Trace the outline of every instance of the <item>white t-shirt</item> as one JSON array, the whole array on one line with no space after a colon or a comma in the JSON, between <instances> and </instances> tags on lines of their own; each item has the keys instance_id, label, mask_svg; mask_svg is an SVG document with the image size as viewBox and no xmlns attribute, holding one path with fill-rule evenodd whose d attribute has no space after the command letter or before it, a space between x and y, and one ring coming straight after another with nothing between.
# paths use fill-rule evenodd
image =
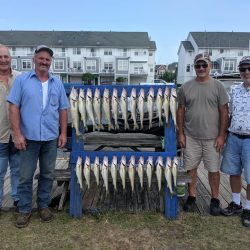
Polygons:
<instances>
[{"instance_id":1,"label":"white t-shirt","mask_svg":"<svg viewBox=\"0 0 250 250\"><path fill-rule=\"evenodd\" d=\"M43 109L45 109L47 103L48 97L48 80L44 82L42 82L43 96Z\"/></svg>"}]
</instances>

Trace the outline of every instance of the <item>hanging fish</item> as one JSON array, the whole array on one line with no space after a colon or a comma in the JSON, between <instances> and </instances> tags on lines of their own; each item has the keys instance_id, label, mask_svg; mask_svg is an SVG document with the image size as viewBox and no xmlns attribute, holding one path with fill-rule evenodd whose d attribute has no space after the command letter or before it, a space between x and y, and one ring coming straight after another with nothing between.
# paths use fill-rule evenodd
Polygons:
<instances>
[{"instance_id":1,"label":"hanging fish","mask_svg":"<svg viewBox=\"0 0 250 250\"><path fill-rule=\"evenodd\" d=\"M100 131L100 129L104 129L102 124L101 123L101 102L100 91L97 87L95 90L93 102L94 113L96 118L97 128L98 126L98 131Z\"/></svg>"},{"instance_id":2,"label":"hanging fish","mask_svg":"<svg viewBox=\"0 0 250 250\"><path fill-rule=\"evenodd\" d=\"M81 116L81 120L82 120L85 131L88 131L87 120L86 103L86 99L84 89L80 89L79 96L79 104L78 108Z\"/></svg>"},{"instance_id":3,"label":"hanging fish","mask_svg":"<svg viewBox=\"0 0 250 250\"><path fill-rule=\"evenodd\" d=\"M119 101L118 96L118 92L116 88L113 89L112 100L112 112L115 123L115 129L117 130L119 129L118 120L118 107Z\"/></svg>"},{"instance_id":4,"label":"hanging fish","mask_svg":"<svg viewBox=\"0 0 250 250\"><path fill-rule=\"evenodd\" d=\"M163 95L162 90L163 89L159 88L157 93L156 102L157 109L159 120L159 126L163 126L162 117L162 113L163 99Z\"/></svg>"},{"instance_id":5,"label":"hanging fish","mask_svg":"<svg viewBox=\"0 0 250 250\"><path fill-rule=\"evenodd\" d=\"M69 98L70 98L70 109L72 120L72 127L74 127L76 131L76 136L80 136L81 134L79 130L79 120L78 103L78 95L77 90L73 87L71 90Z\"/></svg>"},{"instance_id":6,"label":"hanging fish","mask_svg":"<svg viewBox=\"0 0 250 250\"><path fill-rule=\"evenodd\" d=\"M166 124L168 124L169 117L170 101L170 91L168 87L166 87L165 90L164 95L163 108L166 121Z\"/></svg>"},{"instance_id":7,"label":"hanging fish","mask_svg":"<svg viewBox=\"0 0 250 250\"><path fill-rule=\"evenodd\" d=\"M140 91L138 98L138 102L137 106L139 111L140 119L140 127L141 131L143 129L144 113L144 108L145 96L145 92L143 88L141 88Z\"/></svg>"},{"instance_id":8,"label":"hanging fish","mask_svg":"<svg viewBox=\"0 0 250 250\"><path fill-rule=\"evenodd\" d=\"M125 190L126 186L126 156L122 156L121 160L120 165L119 173L122 181L123 191Z\"/></svg>"},{"instance_id":9,"label":"hanging fish","mask_svg":"<svg viewBox=\"0 0 250 250\"><path fill-rule=\"evenodd\" d=\"M108 131L109 131L114 128L111 122L111 117L110 106L110 102L109 89L105 88L103 96L103 106L105 117L107 121L108 125Z\"/></svg>"},{"instance_id":10,"label":"hanging fish","mask_svg":"<svg viewBox=\"0 0 250 250\"><path fill-rule=\"evenodd\" d=\"M124 130L129 129L129 125L127 119L128 121L128 108L127 93L125 88L123 88L122 93L120 100L120 104L122 115L122 117L124 121Z\"/></svg>"},{"instance_id":11,"label":"hanging fish","mask_svg":"<svg viewBox=\"0 0 250 250\"><path fill-rule=\"evenodd\" d=\"M176 189L177 186L177 176L179 161L178 162L178 157L175 156L173 160L172 168L170 169L172 170L173 182Z\"/></svg>"},{"instance_id":12,"label":"hanging fish","mask_svg":"<svg viewBox=\"0 0 250 250\"><path fill-rule=\"evenodd\" d=\"M100 157L96 156L94 162L93 169L91 170L93 170L97 185L98 186L99 186L100 180L100 176L99 178L100 174L100 163L99 158Z\"/></svg>"},{"instance_id":13,"label":"hanging fish","mask_svg":"<svg viewBox=\"0 0 250 250\"><path fill-rule=\"evenodd\" d=\"M135 130L139 128L136 120L137 113L136 112L137 99L136 94L136 90L134 87L131 92L130 101L130 105L131 115L134 123L134 127L133 129Z\"/></svg>"},{"instance_id":14,"label":"hanging fish","mask_svg":"<svg viewBox=\"0 0 250 250\"><path fill-rule=\"evenodd\" d=\"M162 170L164 166L163 165L163 160L162 156L160 156L157 158L156 165L156 175L158 184L158 188L159 192L161 191L162 175Z\"/></svg>"},{"instance_id":15,"label":"hanging fish","mask_svg":"<svg viewBox=\"0 0 250 250\"><path fill-rule=\"evenodd\" d=\"M147 160L146 168L146 172L148 181L148 186L150 190L151 187L152 178L153 166L153 157L151 156L149 156Z\"/></svg>"},{"instance_id":16,"label":"hanging fish","mask_svg":"<svg viewBox=\"0 0 250 250\"><path fill-rule=\"evenodd\" d=\"M135 171L135 156L132 155L130 159L128 170L129 176L131 187L132 192L134 192L134 187Z\"/></svg>"},{"instance_id":17,"label":"hanging fish","mask_svg":"<svg viewBox=\"0 0 250 250\"><path fill-rule=\"evenodd\" d=\"M109 192L108 185L108 157L106 156L104 156L103 161L101 168L101 173L104 183L104 185L106 189L106 196L107 196Z\"/></svg>"},{"instance_id":18,"label":"hanging fish","mask_svg":"<svg viewBox=\"0 0 250 250\"><path fill-rule=\"evenodd\" d=\"M86 184L89 190L90 186L90 167L91 169L90 157L88 156L86 156L84 165L84 169L83 171L86 182Z\"/></svg>"},{"instance_id":19,"label":"hanging fish","mask_svg":"<svg viewBox=\"0 0 250 250\"><path fill-rule=\"evenodd\" d=\"M111 166L111 170L110 168L113 183L114 189L117 193L117 156L113 156Z\"/></svg>"},{"instance_id":20,"label":"hanging fish","mask_svg":"<svg viewBox=\"0 0 250 250\"><path fill-rule=\"evenodd\" d=\"M171 194L171 195L173 194L172 181L171 164L172 166L171 159L170 157L167 157L165 168L165 177L167 184L168 187Z\"/></svg>"},{"instance_id":21,"label":"hanging fish","mask_svg":"<svg viewBox=\"0 0 250 250\"><path fill-rule=\"evenodd\" d=\"M141 190L143 187L143 181L144 165L144 160L143 156L140 156L137 168L137 171L139 178L141 186Z\"/></svg>"},{"instance_id":22,"label":"hanging fish","mask_svg":"<svg viewBox=\"0 0 250 250\"><path fill-rule=\"evenodd\" d=\"M175 126L176 129L177 127L176 117L177 109L177 105L176 101L177 97L176 89L174 88L171 89L170 104L170 109L172 116L173 121Z\"/></svg>"},{"instance_id":23,"label":"hanging fish","mask_svg":"<svg viewBox=\"0 0 250 250\"><path fill-rule=\"evenodd\" d=\"M153 111L154 101L154 89L151 87L148 94L147 99L147 107L148 111L149 125L149 129L152 128Z\"/></svg>"},{"instance_id":24,"label":"hanging fish","mask_svg":"<svg viewBox=\"0 0 250 250\"><path fill-rule=\"evenodd\" d=\"M93 107L93 103L92 92L90 88L87 89L86 98L86 108L87 114L91 121L92 121L93 127L93 131L95 131L96 127L96 123L94 118Z\"/></svg>"},{"instance_id":25,"label":"hanging fish","mask_svg":"<svg viewBox=\"0 0 250 250\"><path fill-rule=\"evenodd\" d=\"M80 186L81 191L83 188L82 172L82 157L78 156L75 170L76 172L77 180Z\"/></svg>"}]
</instances>

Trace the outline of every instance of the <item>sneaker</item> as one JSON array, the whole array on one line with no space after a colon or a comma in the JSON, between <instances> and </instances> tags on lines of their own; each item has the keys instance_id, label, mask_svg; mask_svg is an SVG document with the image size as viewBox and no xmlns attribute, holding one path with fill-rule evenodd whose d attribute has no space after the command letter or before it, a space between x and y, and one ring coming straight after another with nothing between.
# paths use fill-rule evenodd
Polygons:
<instances>
[{"instance_id":1,"label":"sneaker","mask_svg":"<svg viewBox=\"0 0 250 250\"><path fill-rule=\"evenodd\" d=\"M241 215L242 223L243 225L247 227L250 227L250 210L248 209L243 209L242 216Z\"/></svg>"},{"instance_id":2,"label":"sneaker","mask_svg":"<svg viewBox=\"0 0 250 250\"><path fill-rule=\"evenodd\" d=\"M211 198L210 207L210 214L214 216L216 216L220 215L221 212L220 203L219 199L215 198Z\"/></svg>"},{"instance_id":3,"label":"sneaker","mask_svg":"<svg viewBox=\"0 0 250 250\"><path fill-rule=\"evenodd\" d=\"M222 209L221 213L225 216L229 216L242 213L242 206L237 204L233 201L230 203L229 203L228 207L224 209Z\"/></svg>"},{"instance_id":4,"label":"sneaker","mask_svg":"<svg viewBox=\"0 0 250 250\"><path fill-rule=\"evenodd\" d=\"M39 211L40 217L43 222L49 222L53 219L54 215L53 214L48 207L46 208L39 209Z\"/></svg>"},{"instance_id":5,"label":"sneaker","mask_svg":"<svg viewBox=\"0 0 250 250\"><path fill-rule=\"evenodd\" d=\"M17 218L15 226L18 228L23 228L27 226L29 222L31 215L31 213L19 213Z\"/></svg>"},{"instance_id":6,"label":"sneaker","mask_svg":"<svg viewBox=\"0 0 250 250\"><path fill-rule=\"evenodd\" d=\"M186 212L194 212L195 207L196 203L196 197L190 196L189 195L183 207L183 210Z\"/></svg>"}]
</instances>

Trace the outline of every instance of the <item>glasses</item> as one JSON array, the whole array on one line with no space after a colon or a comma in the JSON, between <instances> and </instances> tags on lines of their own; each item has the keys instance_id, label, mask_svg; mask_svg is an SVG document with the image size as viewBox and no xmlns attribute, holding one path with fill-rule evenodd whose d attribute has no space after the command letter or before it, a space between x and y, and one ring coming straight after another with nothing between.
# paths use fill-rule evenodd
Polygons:
<instances>
[{"instance_id":1,"label":"glasses","mask_svg":"<svg viewBox=\"0 0 250 250\"><path fill-rule=\"evenodd\" d=\"M194 65L195 69L197 69L204 68L204 69L208 67L208 64L206 63L204 64L196 64Z\"/></svg>"},{"instance_id":2,"label":"glasses","mask_svg":"<svg viewBox=\"0 0 250 250\"><path fill-rule=\"evenodd\" d=\"M245 67L243 68L239 68L239 71L242 72L246 72L247 69L250 73L250 67Z\"/></svg>"}]
</instances>

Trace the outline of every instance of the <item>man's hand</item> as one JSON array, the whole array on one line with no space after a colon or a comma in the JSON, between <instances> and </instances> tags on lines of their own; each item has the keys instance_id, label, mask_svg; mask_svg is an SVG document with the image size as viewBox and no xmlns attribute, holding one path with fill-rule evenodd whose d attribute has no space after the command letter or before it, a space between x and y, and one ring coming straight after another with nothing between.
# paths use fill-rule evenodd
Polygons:
<instances>
[{"instance_id":1,"label":"man's hand","mask_svg":"<svg viewBox=\"0 0 250 250\"><path fill-rule=\"evenodd\" d=\"M23 135L21 134L17 134L19 135L13 135L13 141L16 148L20 150L26 150L26 146L27 144L25 139Z\"/></svg>"},{"instance_id":2,"label":"man's hand","mask_svg":"<svg viewBox=\"0 0 250 250\"><path fill-rule=\"evenodd\" d=\"M58 147L61 148L62 148L66 145L67 139L66 135L62 134L61 133L58 139Z\"/></svg>"},{"instance_id":3,"label":"man's hand","mask_svg":"<svg viewBox=\"0 0 250 250\"><path fill-rule=\"evenodd\" d=\"M215 145L216 149L217 152L221 152L224 146L225 138L225 136L218 136L215 141Z\"/></svg>"},{"instance_id":4,"label":"man's hand","mask_svg":"<svg viewBox=\"0 0 250 250\"><path fill-rule=\"evenodd\" d=\"M185 148L186 146L186 137L184 133L179 133L178 136L178 142L181 148Z\"/></svg>"}]
</instances>

